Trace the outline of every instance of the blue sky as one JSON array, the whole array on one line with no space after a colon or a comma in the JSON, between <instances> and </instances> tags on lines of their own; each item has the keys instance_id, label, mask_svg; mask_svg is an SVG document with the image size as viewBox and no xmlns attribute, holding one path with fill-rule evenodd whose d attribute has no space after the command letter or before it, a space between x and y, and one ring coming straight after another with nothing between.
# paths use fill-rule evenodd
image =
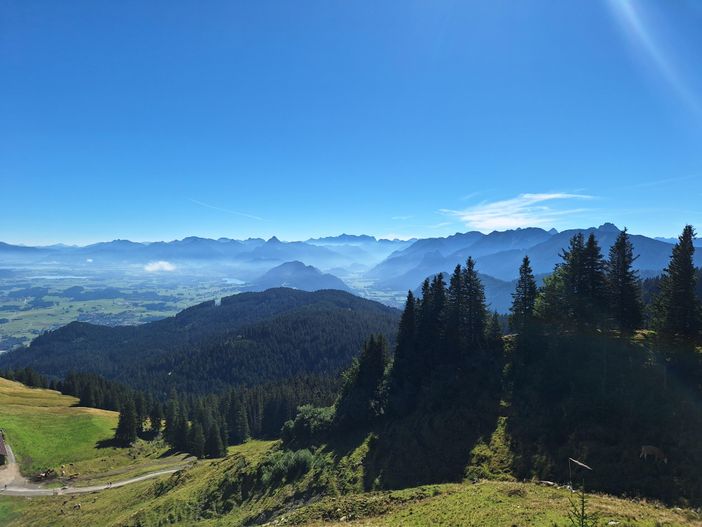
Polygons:
<instances>
[{"instance_id":1,"label":"blue sky","mask_svg":"<svg viewBox=\"0 0 702 527\"><path fill-rule=\"evenodd\" d=\"M563 228L595 225L609 221L649 235L675 235L687 221L702 227L702 3L695 0L466 1L296 2L0 1L0 240L17 243L85 243L104 239L167 240L190 235L295 239L346 232L399 236L436 236L474 229L488 230L530 225Z\"/></svg>"}]
</instances>

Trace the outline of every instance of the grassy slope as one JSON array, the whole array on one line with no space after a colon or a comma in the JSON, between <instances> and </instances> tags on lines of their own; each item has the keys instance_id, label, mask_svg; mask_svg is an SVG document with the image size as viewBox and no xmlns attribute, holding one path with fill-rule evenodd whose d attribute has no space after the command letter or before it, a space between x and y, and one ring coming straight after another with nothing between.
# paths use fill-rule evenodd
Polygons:
<instances>
[{"instance_id":1,"label":"grassy slope","mask_svg":"<svg viewBox=\"0 0 702 527\"><path fill-rule=\"evenodd\" d=\"M117 421L117 413L100 410L76 407L77 399L61 395L56 391L28 388L18 383L0 379L0 428L4 429L25 474L67 463L85 460L103 456L105 452L97 447L97 442L111 438Z\"/></svg>"},{"instance_id":2,"label":"grassy slope","mask_svg":"<svg viewBox=\"0 0 702 527\"><path fill-rule=\"evenodd\" d=\"M328 498L289 515L282 523L313 526L326 525L399 526L440 526L511 527L516 526L547 527L571 525L567 517L572 492L528 483L482 481L476 484L445 484L398 491L351 496L332 501ZM588 499L588 511L597 513L601 525L652 527L702 526L702 516L689 510L672 510L649 503L629 501L608 496L590 495Z\"/></svg>"},{"instance_id":3,"label":"grassy slope","mask_svg":"<svg viewBox=\"0 0 702 527\"><path fill-rule=\"evenodd\" d=\"M173 525L205 527L221 527L277 521L281 525L307 525L420 526L424 525L494 527L567 525L570 491L532 484L503 481L483 481L476 483L434 485L402 490L364 493L354 492L359 480L359 458L364 455L364 446L337 459L329 452L317 453L311 471L295 481L253 492L242 500L242 487L232 484L242 476L254 474L257 466L275 452L277 443L254 441L230 450L230 455L224 460L198 462L193 468L159 482L145 482L88 496L35 498L30 501L14 502L9 510L7 498L0 498L0 525L25 527L44 526L48 518L55 527L108 526L150 526ZM618 520L620 527L702 526L702 516L691 511L668 509L653 503L637 502L592 494L589 498L591 510L601 513L601 525ZM330 493L321 499L314 498L306 491L321 483ZM333 489L353 491L348 494L340 494ZM75 503L81 503L81 510L72 509ZM222 488L229 488L230 492L220 492Z\"/></svg>"},{"instance_id":4,"label":"grassy slope","mask_svg":"<svg viewBox=\"0 0 702 527\"><path fill-rule=\"evenodd\" d=\"M72 406L78 402L76 398L62 395L55 391L29 388L21 384L0 378L0 428L4 429L24 474L30 475L47 468L54 468L60 472L60 465L66 465L66 475L77 474L74 485L86 485L105 480L124 479L147 472L168 468L173 464L182 461L182 456L161 457L166 450L164 444L139 442L132 448L99 447L100 443L112 438L119 414L113 412Z\"/></svg>"}]
</instances>

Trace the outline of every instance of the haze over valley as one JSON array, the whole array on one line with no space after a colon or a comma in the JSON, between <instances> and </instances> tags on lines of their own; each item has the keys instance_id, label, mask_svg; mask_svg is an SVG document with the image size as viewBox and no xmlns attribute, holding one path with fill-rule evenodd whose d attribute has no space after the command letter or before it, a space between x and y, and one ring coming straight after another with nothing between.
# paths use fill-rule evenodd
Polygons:
<instances>
[{"instance_id":1,"label":"haze over valley","mask_svg":"<svg viewBox=\"0 0 702 527\"><path fill-rule=\"evenodd\" d=\"M343 290L396 307L402 306L407 290L416 290L424 279L439 272L448 273L472 256L486 286L486 296L490 309L505 315L509 309L520 260L527 254L539 280L550 272L575 232L594 233L605 251L614 243L619 229L610 222L597 227L562 231L527 228L483 233L475 231L434 238L402 240L377 239L367 235L346 235L289 242L276 238L235 240L226 238L212 239L192 237L168 242L138 243L122 240L79 246L56 245L40 247L22 246L0 243L0 349L6 350L28 342L35 336L75 320L113 326L139 324L163 318L193 304L242 292L284 287L309 291L324 289ZM667 264L674 241L633 234L632 242L638 256L634 265L643 278L657 276ZM698 254L695 261L700 264L702 256Z\"/></svg>"}]
</instances>

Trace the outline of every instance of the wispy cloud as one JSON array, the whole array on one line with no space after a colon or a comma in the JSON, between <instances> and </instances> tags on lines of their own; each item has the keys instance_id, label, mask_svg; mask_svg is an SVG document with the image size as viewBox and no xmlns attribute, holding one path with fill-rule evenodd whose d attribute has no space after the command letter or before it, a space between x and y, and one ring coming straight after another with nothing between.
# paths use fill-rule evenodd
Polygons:
<instances>
[{"instance_id":1,"label":"wispy cloud","mask_svg":"<svg viewBox=\"0 0 702 527\"><path fill-rule=\"evenodd\" d=\"M413 216L411 215L399 215L391 217L392 220L397 221L403 221L408 220L413 218Z\"/></svg>"},{"instance_id":2,"label":"wispy cloud","mask_svg":"<svg viewBox=\"0 0 702 527\"><path fill-rule=\"evenodd\" d=\"M150 262L143 267L146 272L171 272L176 270L176 266L168 261L154 261Z\"/></svg>"},{"instance_id":3,"label":"wispy cloud","mask_svg":"<svg viewBox=\"0 0 702 527\"><path fill-rule=\"evenodd\" d=\"M629 188L645 188L675 183L692 179L697 179L700 175L689 175L687 176L682 176L678 177L661 179L657 180L644 182L634 185Z\"/></svg>"},{"instance_id":4,"label":"wispy cloud","mask_svg":"<svg viewBox=\"0 0 702 527\"><path fill-rule=\"evenodd\" d=\"M263 221L263 218L258 216L239 211L224 208L206 203L193 199L189 199L189 201L200 206L214 210L252 219L260 221Z\"/></svg>"},{"instance_id":5,"label":"wispy cloud","mask_svg":"<svg viewBox=\"0 0 702 527\"><path fill-rule=\"evenodd\" d=\"M552 206L556 202L593 199L593 196L581 194L563 193L526 193L510 199L482 203L460 210L442 209L438 212L451 216L459 218L467 227L483 231L499 230L538 226L552 226L558 223L563 217L583 212L587 210L583 208L565 208Z\"/></svg>"}]
</instances>

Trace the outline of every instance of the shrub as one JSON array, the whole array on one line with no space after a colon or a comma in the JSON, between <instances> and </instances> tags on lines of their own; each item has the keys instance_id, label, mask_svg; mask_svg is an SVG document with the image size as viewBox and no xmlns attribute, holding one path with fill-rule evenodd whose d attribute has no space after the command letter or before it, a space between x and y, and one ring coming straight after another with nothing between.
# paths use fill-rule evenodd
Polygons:
<instances>
[{"instance_id":1,"label":"shrub","mask_svg":"<svg viewBox=\"0 0 702 527\"><path fill-rule=\"evenodd\" d=\"M263 463L259 469L262 483L264 487L273 486L283 483L291 483L300 478L309 471L312 466L314 459L313 454L307 449L293 451L287 450L275 452Z\"/></svg>"},{"instance_id":2,"label":"shrub","mask_svg":"<svg viewBox=\"0 0 702 527\"><path fill-rule=\"evenodd\" d=\"M319 408L309 405L305 405L298 408L298 413L294 420L290 420L285 423L281 431L281 435L284 445L288 446L293 444L300 445L309 445L321 442L326 438L332 426L334 419L335 412L333 407L325 407Z\"/></svg>"}]
</instances>

